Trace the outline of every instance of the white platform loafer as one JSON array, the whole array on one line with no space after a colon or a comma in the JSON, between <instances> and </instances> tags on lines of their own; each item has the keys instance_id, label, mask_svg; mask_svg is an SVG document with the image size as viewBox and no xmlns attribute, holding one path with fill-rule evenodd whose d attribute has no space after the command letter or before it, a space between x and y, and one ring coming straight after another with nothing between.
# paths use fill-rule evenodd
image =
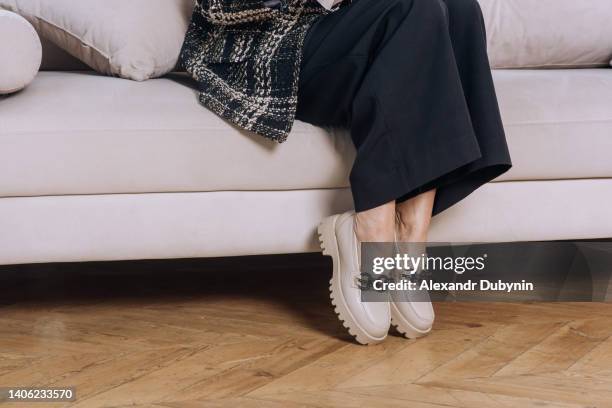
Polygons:
<instances>
[{"instance_id":1,"label":"white platform loafer","mask_svg":"<svg viewBox=\"0 0 612 408\"><path fill-rule=\"evenodd\" d=\"M405 338L416 338L421 337L427 334L431 331L435 318L434 310L431 302L421 298L422 294L419 294L419 300L415 301L407 291L393 291L391 294L391 323Z\"/></svg>"},{"instance_id":2,"label":"white platform loafer","mask_svg":"<svg viewBox=\"0 0 612 408\"><path fill-rule=\"evenodd\" d=\"M406 338L416 338L421 337L427 334L431 331L435 318L435 313L427 290L411 291L406 290L404 291L392 291L390 296L391 302L390 306L392 326ZM415 251L420 254L422 251Z\"/></svg>"},{"instance_id":3,"label":"white platform loafer","mask_svg":"<svg viewBox=\"0 0 612 408\"><path fill-rule=\"evenodd\" d=\"M361 277L360 264L360 251L354 228L354 211L326 218L319 226L318 231L323 254L333 257L333 274L330 283L330 297L336 313L351 335L355 337L356 341L364 345L379 343L386 338L391 322L391 316L389 302L362 302L359 282Z\"/></svg>"}]
</instances>

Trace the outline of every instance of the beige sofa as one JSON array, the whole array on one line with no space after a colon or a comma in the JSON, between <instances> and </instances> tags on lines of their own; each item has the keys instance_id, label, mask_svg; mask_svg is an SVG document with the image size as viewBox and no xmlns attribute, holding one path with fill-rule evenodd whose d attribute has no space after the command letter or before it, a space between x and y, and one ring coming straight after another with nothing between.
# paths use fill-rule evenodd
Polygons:
<instances>
[{"instance_id":1,"label":"beige sofa","mask_svg":"<svg viewBox=\"0 0 612 408\"><path fill-rule=\"evenodd\" d=\"M64 56L48 55L57 70L40 72L28 89L0 101L0 264L76 261L228 256L316 251L315 227L324 216L352 208L347 178L354 153L346 132L297 123L288 142L278 146L236 129L199 106L190 83L182 74L141 82L105 77L90 71L67 71L75 63ZM437 217L432 225L432 241L497 241L580 239L612 237L612 69L606 68L494 70L494 78L515 166L511 171Z\"/></svg>"}]
</instances>

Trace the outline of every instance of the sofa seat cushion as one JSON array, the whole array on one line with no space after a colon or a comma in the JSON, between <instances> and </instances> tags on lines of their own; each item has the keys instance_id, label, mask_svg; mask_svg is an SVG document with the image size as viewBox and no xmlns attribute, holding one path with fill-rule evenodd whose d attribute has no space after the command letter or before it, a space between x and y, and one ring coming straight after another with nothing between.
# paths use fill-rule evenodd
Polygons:
<instances>
[{"instance_id":1,"label":"sofa seat cushion","mask_svg":"<svg viewBox=\"0 0 612 408\"><path fill-rule=\"evenodd\" d=\"M325 131L303 123L296 123L292 140L280 145L231 126L199 104L196 93L186 76L178 75L167 78L138 82L102 76L92 72L41 72L36 81L22 93L0 101L0 196L10 196L232 190L278 190L346 186L347 174L353 154L352 142L343 136L331 137Z\"/></svg>"},{"instance_id":2,"label":"sofa seat cushion","mask_svg":"<svg viewBox=\"0 0 612 408\"><path fill-rule=\"evenodd\" d=\"M612 91L612 69L575 69L571 70L494 70L495 83L514 167L497 181L511 180L603 178L612 177Z\"/></svg>"},{"instance_id":3,"label":"sofa seat cushion","mask_svg":"<svg viewBox=\"0 0 612 408\"><path fill-rule=\"evenodd\" d=\"M0 100L0 197L15 196L210 191L259 191L346 187L354 153L351 142L345 131L327 131L296 121L292 136L286 143L279 145L230 126L198 104L195 91L183 76L152 80L141 83L85 73L41 72L31 86L19 94ZM496 71L495 78L515 167L499 180L525 180L612 177L612 161L608 158L612 147L612 69L564 71Z\"/></svg>"}]
</instances>

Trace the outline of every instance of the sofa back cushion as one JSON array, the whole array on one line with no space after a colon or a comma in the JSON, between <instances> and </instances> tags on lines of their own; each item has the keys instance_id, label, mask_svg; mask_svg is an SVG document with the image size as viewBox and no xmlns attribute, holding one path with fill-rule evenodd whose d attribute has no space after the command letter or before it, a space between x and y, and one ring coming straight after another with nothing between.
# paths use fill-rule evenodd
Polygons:
<instances>
[{"instance_id":1,"label":"sofa back cushion","mask_svg":"<svg viewBox=\"0 0 612 408\"><path fill-rule=\"evenodd\" d=\"M194 0L95 0L85 1L63 0L0 0L0 7L18 12L30 20L38 30L43 43L43 70L82 70L91 67L103 73L139 80L162 75L174 68L193 6ZM612 62L612 0L478 0L482 7L487 27L491 65L495 68L529 68L600 67Z\"/></svg>"},{"instance_id":2,"label":"sofa back cushion","mask_svg":"<svg viewBox=\"0 0 612 408\"><path fill-rule=\"evenodd\" d=\"M612 57L612 0L479 0L484 13L488 34L490 58L493 68L588 67L608 66Z\"/></svg>"},{"instance_id":3,"label":"sofa back cushion","mask_svg":"<svg viewBox=\"0 0 612 408\"><path fill-rule=\"evenodd\" d=\"M144 80L163 75L173 70L176 64L190 19L194 4L194 0L90 0L86 1L64 0L0 0L0 7L19 13L32 23L40 35L94 69L102 73L137 80Z\"/></svg>"}]
</instances>

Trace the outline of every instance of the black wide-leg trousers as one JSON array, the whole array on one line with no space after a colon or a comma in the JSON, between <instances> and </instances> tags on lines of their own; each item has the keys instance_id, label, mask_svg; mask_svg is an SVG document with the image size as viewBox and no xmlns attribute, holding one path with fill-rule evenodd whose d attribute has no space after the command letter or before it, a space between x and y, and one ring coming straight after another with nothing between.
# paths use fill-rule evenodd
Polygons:
<instances>
[{"instance_id":1,"label":"black wide-leg trousers","mask_svg":"<svg viewBox=\"0 0 612 408\"><path fill-rule=\"evenodd\" d=\"M433 214L441 212L463 199L476 189L508 170L511 164L487 55L485 26L477 0L354 0L352 4L318 19L309 30L304 46L299 88L297 119L320 126L348 128L357 151L350 180L356 211L364 211L394 200L400 202L432 189L438 189Z\"/></svg>"}]
</instances>

